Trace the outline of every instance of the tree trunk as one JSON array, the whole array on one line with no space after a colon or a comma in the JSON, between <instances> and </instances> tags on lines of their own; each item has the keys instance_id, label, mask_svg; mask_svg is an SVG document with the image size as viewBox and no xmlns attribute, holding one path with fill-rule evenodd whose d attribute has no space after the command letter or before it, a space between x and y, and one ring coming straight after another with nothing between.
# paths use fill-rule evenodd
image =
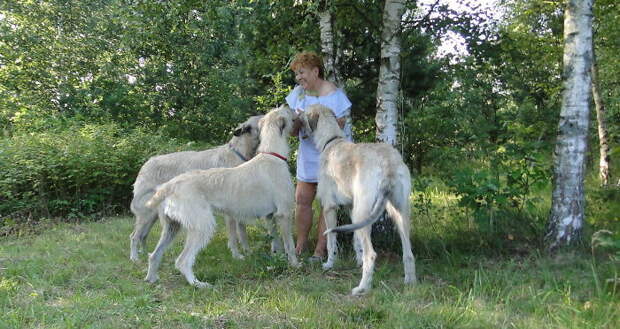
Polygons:
<instances>
[{"instance_id":1,"label":"tree trunk","mask_svg":"<svg viewBox=\"0 0 620 329\"><path fill-rule=\"evenodd\" d=\"M381 61L379 73L379 80L377 90L377 111L375 120L376 124L376 140L386 143L396 146L398 142L397 128L398 112L398 101L400 82L400 63L401 41L400 37L402 16L404 12L405 2L401 0L386 0L383 15L383 27L381 37ZM372 226L373 243L379 248L394 251L398 248L396 236L392 222L385 212L381 219Z\"/></svg>"},{"instance_id":2,"label":"tree trunk","mask_svg":"<svg viewBox=\"0 0 620 329\"><path fill-rule=\"evenodd\" d=\"M325 78L330 81L334 82L339 88L343 85L337 68L338 56L337 48L334 41L333 22L333 16L328 1L322 1L321 4L320 9L317 15L319 19L319 23L321 43L321 50L323 58L325 71Z\"/></svg>"},{"instance_id":3,"label":"tree trunk","mask_svg":"<svg viewBox=\"0 0 620 329\"><path fill-rule=\"evenodd\" d=\"M321 53L323 60L325 72L325 79L334 83L339 88L343 88L343 80L338 69L338 64L340 59L341 49L335 40L333 27L334 21L332 10L332 0L319 1L319 10L317 14L319 22L321 45ZM338 225L347 224L351 222L350 213L341 208L337 213L337 221ZM344 233L339 239L339 247L343 248L347 248L352 245L352 237L353 233ZM352 115L346 117L345 126L346 130L352 131Z\"/></svg>"},{"instance_id":4,"label":"tree trunk","mask_svg":"<svg viewBox=\"0 0 620 329\"><path fill-rule=\"evenodd\" d=\"M591 67L592 87L592 93L595 105L596 114L598 125L599 149L599 175L602 186L607 186L610 179L610 149L608 137L606 118L606 111L603 99L602 100L598 79L598 66L596 58L594 44L592 46L592 63Z\"/></svg>"},{"instance_id":5,"label":"tree trunk","mask_svg":"<svg viewBox=\"0 0 620 329\"><path fill-rule=\"evenodd\" d=\"M400 38L401 20L404 10L404 0L386 0L383 15L383 28L381 38L381 60L377 93L376 134L376 140L393 145L397 144L398 97L400 82L400 62L401 42Z\"/></svg>"},{"instance_id":6,"label":"tree trunk","mask_svg":"<svg viewBox=\"0 0 620 329\"><path fill-rule=\"evenodd\" d=\"M338 64L340 60L341 49L337 45L334 39L333 19L331 1L327 0L319 2L319 11L317 15L319 19L320 36L321 42L321 49L325 71L325 78L329 81L333 82L338 88L343 88L343 81L338 69ZM346 117L345 130L352 131L352 114Z\"/></svg>"},{"instance_id":7,"label":"tree trunk","mask_svg":"<svg viewBox=\"0 0 620 329\"><path fill-rule=\"evenodd\" d=\"M584 183L587 143L591 79L592 43L592 6L593 0L568 0L565 12L564 27L564 52L563 63L564 67L562 105L554 156L554 185L552 195L552 206L546 236L548 247L552 251L562 246L570 245L580 237L584 219L585 204Z\"/></svg>"}]
</instances>

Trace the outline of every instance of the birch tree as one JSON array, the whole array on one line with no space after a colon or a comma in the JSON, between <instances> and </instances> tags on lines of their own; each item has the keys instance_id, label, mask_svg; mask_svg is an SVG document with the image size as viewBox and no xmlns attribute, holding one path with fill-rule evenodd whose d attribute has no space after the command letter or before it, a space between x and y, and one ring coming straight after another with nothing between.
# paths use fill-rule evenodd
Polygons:
<instances>
[{"instance_id":1,"label":"birch tree","mask_svg":"<svg viewBox=\"0 0 620 329\"><path fill-rule=\"evenodd\" d=\"M376 140L386 143L396 146L397 142L398 99L400 83L401 21L405 6L405 1L399 0L386 0L383 15L383 22L381 34L381 47L379 75L376 100L377 100L377 110L375 118L376 128ZM395 249L394 239L395 235L392 222L385 212L381 219L372 226L373 241L378 248Z\"/></svg>"},{"instance_id":2,"label":"birch tree","mask_svg":"<svg viewBox=\"0 0 620 329\"><path fill-rule=\"evenodd\" d=\"M333 6L333 0L323 0L319 2L319 9L317 14L319 22L321 45L321 51L323 59L325 72L325 78L329 81L333 82L338 88L343 88L344 84L343 79L338 68L340 61L342 48L338 44L335 39ZM345 126L346 131L352 131L352 116L351 114L346 117Z\"/></svg>"},{"instance_id":3,"label":"birch tree","mask_svg":"<svg viewBox=\"0 0 620 329\"><path fill-rule=\"evenodd\" d=\"M401 42L400 38L401 20L405 6L405 1L401 0L386 0L384 8L383 19L383 26L381 36L381 59L377 92L377 111L375 119L376 127L376 136L377 140L393 145L397 144L398 99L400 80L400 62Z\"/></svg>"},{"instance_id":4,"label":"birch tree","mask_svg":"<svg viewBox=\"0 0 620 329\"><path fill-rule=\"evenodd\" d=\"M546 237L550 251L562 246L569 245L579 238L583 226L585 206L584 183L588 128L591 79L592 51L592 8L593 0L568 0L565 12L564 24L563 89L561 110L554 156L554 183L552 195L552 204Z\"/></svg>"},{"instance_id":5,"label":"birch tree","mask_svg":"<svg viewBox=\"0 0 620 329\"><path fill-rule=\"evenodd\" d=\"M334 39L333 19L334 15L332 13L332 1L327 0L319 1L319 8L317 14L319 22L321 45L321 51L324 63L325 73L325 78L330 81L334 82L338 87L342 87L342 80L338 70L337 64L339 59L339 51Z\"/></svg>"},{"instance_id":6,"label":"birch tree","mask_svg":"<svg viewBox=\"0 0 620 329\"><path fill-rule=\"evenodd\" d=\"M610 147L608 137L606 118L606 111L604 102L601 96L598 73L598 67L594 45L593 43L592 48L591 78L592 80L592 94L594 101L598 126L599 148L599 176L602 186L607 186L610 179Z\"/></svg>"}]
</instances>

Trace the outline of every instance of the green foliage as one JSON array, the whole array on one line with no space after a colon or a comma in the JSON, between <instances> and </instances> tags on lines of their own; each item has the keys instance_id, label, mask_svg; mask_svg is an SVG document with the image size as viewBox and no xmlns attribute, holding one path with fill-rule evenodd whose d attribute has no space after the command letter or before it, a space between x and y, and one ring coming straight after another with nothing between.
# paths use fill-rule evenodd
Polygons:
<instances>
[{"instance_id":1,"label":"green foliage","mask_svg":"<svg viewBox=\"0 0 620 329\"><path fill-rule=\"evenodd\" d=\"M594 43L599 72L599 81L602 97L607 110L607 119L610 139L614 141L616 149L620 141L620 88L617 87L620 85L620 61L618 61L618 49L620 49L620 28L614 22L620 20L620 6L615 0L598 0L594 2L593 32L594 30Z\"/></svg>"},{"instance_id":2,"label":"green foliage","mask_svg":"<svg viewBox=\"0 0 620 329\"><path fill-rule=\"evenodd\" d=\"M0 51L3 55L0 67L0 123L4 129L26 131L43 128L41 121L57 118L75 118L88 122L116 122L125 127L142 127L150 129L161 129L167 133L181 138L204 139L220 142L228 129L252 113L250 100L245 87L238 42L239 37L235 19L235 5L224 1L199 2L190 0L170 2L137 1L128 6L124 1L66 3L61 0L30 2L10 1L1 5L0 31L3 36Z\"/></svg>"},{"instance_id":3,"label":"green foliage","mask_svg":"<svg viewBox=\"0 0 620 329\"><path fill-rule=\"evenodd\" d=\"M291 73L285 71L276 73L272 77L273 81L266 94L264 95L259 95L254 98L256 103L258 110L265 113L272 109L281 105L285 103L285 99L292 89L291 85L285 85L283 82L284 78Z\"/></svg>"},{"instance_id":4,"label":"green foliage","mask_svg":"<svg viewBox=\"0 0 620 329\"><path fill-rule=\"evenodd\" d=\"M606 230L599 230L592 235L592 239L591 244L593 252L599 253L603 252L609 254L611 259L616 262L620 262L620 236L619 232L614 233L610 231Z\"/></svg>"},{"instance_id":5,"label":"green foliage","mask_svg":"<svg viewBox=\"0 0 620 329\"><path fill-rule=\"evenodd\" d=\"M0 214L4 217L14 215L18 217L62 216L72 218L101 214L121 212L129 202L133 183L140 167L151 155L173 150L179 142L138 129L126 132L114 124L99 125L72 126L62 130L18 135L0 140Z\"/></svg>"},{"instance_id":6,"label":"green foliage","mask_svg":"<svg viewBox=\"0 0 620 329\"><path fill-rule=\"evenodd\" d=\"M617 232L620 232L620 187L616 185L616 186L601 187L598 183L598 178L594 178L586 185L587 187L586 199L587 203L586 214L587 222L597 229L609 230Z\"/></svg>"},{"instance_id":7,"label":"green foliage","mask_svg":"<svg viewBox=\"0 0 620 329\"><path fill-rule=\"evenodd\" d=\"M476 169L470 168L462 168L457 169L453 178L447 182L452 190L460 197L459 204L473 211L474 217L482 227L492 230L497 221L506 220L512 220L510 214L531 214L536 213L537 203L541 202L533 194L547 185L549 174L549 168L542 159L540 155L513 144L508 144L498 148L491 156L487 166L480 166Z\"/></svg>"}]
</instances>

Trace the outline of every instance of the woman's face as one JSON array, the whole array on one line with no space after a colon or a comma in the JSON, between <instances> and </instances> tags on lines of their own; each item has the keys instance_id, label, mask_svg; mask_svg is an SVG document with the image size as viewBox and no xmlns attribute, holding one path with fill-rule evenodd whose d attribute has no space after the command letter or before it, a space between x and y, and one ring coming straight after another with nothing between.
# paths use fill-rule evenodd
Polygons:
<instances>
[{"instance_id":1,"label":"woman's face","mask_svg":"<svg viewBox=\"0 0 620 329\"><path fill-rule=\"evenodd\" d=\"M306 90L315 90L319 77L318 78L319 69L316 67L312 67L302 66L294 71L296 80L298 84L302 86Z\"/></svg>"}]
</instances>

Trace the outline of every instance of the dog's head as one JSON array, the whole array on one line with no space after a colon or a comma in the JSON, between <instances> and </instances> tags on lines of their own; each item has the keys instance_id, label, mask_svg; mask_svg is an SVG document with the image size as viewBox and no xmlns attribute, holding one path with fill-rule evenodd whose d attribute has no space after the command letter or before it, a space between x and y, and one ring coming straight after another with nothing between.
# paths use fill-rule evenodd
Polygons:
<instances>
[{"instance_id":1,"label":"dog's head","mask_svg":"<svg viewBox=\"0 0 620 329\"><path fill-rule=\"evenodd\" d=\"M244 122L238 125L237 127L233 132L233 140L230 142L234 145L243 149L247 148L246 154L253 156L259 144L260 140L260 131L259 124L260 120L265 116L263 115L257 115L249 118Z\"/></svg>"},{"instance_id":2,"label":"dog's head","mask_svg":"<svg viewBox=\"0 0 620 329\"><path fill-rule=\"evenodd\" d=\"M283 105L279 107L274 109L273 109L264 116L258 123L259 129L263 129L265 125L274 125L278 128L281 135L287 135L289 134L295 120L297 120L297 115L292 111L288 105Z\"/></svg>"},{"instance_id":3,"label":"dog's head","mask_svg":"<svg viewBox=\"0 0 620 329\"><path fill-rule=\"evenodd\" d=\"M233 130L233 135L238 137L247 134L251 136L258 138L259 132L259 121L265 115L257 115L249 118L244 122L238 125L234 131Z\"/></svg>"},{"instance_id":4,"label":"dog's head","mask_svg":"<svg viewBox=\"0 0 620 329\"><path fill-rule=\"evenodd\" d=\"M328 108L319 104L310 105L310 106L298 116L303 126L306 133L310 134L314 132L317 128L319 118L324 117L332 117L335 119L333 112Z\"/></svg>"}]
</instances>

